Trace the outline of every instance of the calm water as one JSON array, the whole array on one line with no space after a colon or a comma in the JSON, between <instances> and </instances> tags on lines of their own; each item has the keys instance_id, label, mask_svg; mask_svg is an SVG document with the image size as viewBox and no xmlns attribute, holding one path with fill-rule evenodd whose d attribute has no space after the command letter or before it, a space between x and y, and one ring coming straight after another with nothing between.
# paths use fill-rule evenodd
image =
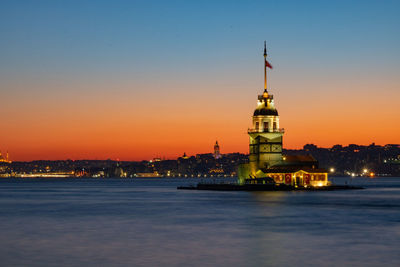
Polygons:
<instances>
[{"instance_id":1,"label":"calm water","mask_svg":"<svg viewBox=\"0 0 400 267\"><path fill-rule=\"evenodd\" d=\"M193 183L199 180L178 179L0 179L0 266L208 266L400 266L400 178L387 178L365 179L352 179L351 183L366 186L365 190L322 192L219 192L175 190L177 185ZM336 182L343 183L349 178L336 178Z\"/></svg>"}]
</instances>

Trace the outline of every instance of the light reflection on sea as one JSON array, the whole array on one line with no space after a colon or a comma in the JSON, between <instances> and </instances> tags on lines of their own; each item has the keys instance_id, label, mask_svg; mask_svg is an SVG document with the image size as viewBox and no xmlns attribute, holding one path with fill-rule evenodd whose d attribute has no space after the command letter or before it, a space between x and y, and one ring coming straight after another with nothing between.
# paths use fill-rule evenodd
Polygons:
<instances>
[{"instance_id":1,"label":"light reflection on sea","mask_svg":"<svg viewBox=\"0 0 400 267\"><path fill-rule=\"evenodd\" d=\"M196 183L197 179L0 179L0 266L7 266L161 266L323 266L400 266L400 178L351 179L345 178L333 178L336 183L349 183L365 186L365 190L317 192L224 192L175 190L177 185Z\"/></svg>"}]
</instances>

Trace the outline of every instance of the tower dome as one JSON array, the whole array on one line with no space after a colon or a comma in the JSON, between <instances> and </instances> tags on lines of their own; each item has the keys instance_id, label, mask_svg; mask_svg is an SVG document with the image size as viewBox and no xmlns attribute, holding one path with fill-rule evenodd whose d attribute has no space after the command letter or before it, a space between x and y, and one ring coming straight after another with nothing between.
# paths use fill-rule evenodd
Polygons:
<instances>
[{"instance_id":1,"label":"tower dome","mask_svg":"<svg viewBox=\"0 0 400 267\"><path fill-rule=\"evenodd\" d=\"M262 108L258 108L254 111L253 116L258 116L262 115L269 116L278 116L278 111L275 109L273 109L264 107Z\"/></svg>"},{"instance_id":2,"label":"tower dome","mask_svg":"<svg viewBox=\"0 0 400 267\"><path fill-rule=\"evenodd\" d=\"M265 89L263 94L258 96L258 105L253 114L253 116L261 116L259 115L266 116L278 116L278 112L274 105L273 95L269 94L268 95L267 89Z\"/></svg>"}]
</instances>

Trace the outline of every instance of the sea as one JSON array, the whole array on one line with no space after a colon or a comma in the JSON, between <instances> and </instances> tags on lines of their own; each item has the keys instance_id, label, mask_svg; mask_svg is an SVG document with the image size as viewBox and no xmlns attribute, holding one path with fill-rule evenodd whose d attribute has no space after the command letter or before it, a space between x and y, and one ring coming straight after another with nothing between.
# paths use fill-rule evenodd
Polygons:
<instances>
[{"instance_id":1,"label":"sea","mask_svg":"<svg viewBox=\"0 0 400 267\"><path fill-rule=\"evenodd\" d=\"M340 177L329 179L335 183L363 186L364 190L351 190L307 192L233 192L177 190L177 186L197 183L201 179L175 178L112 178L102 179L62 178L58 179L42 178L1 178L0 183L0 266L251 266L400 266L400 178L357 178ZM210 182L214 179L204 179Z\"/></svg>"}]
</instances>

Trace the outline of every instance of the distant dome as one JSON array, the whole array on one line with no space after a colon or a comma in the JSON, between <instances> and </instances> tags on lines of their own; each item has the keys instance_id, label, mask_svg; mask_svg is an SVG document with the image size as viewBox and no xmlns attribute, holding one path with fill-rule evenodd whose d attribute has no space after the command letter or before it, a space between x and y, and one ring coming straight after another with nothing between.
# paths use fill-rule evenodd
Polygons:
<instances>
[{"instance_id":1,"label":"distant dome","mask_svg":"<svg viewBox=\"0 0 400 267\"><path fill-rule=\"evenodd\" d=\"M265 115L269 116L267 115L274 116L278 116L278 111L275 109L262 108L260 109L256 109L254 112L253 116Z\"/></svg>"}]
</instances>

